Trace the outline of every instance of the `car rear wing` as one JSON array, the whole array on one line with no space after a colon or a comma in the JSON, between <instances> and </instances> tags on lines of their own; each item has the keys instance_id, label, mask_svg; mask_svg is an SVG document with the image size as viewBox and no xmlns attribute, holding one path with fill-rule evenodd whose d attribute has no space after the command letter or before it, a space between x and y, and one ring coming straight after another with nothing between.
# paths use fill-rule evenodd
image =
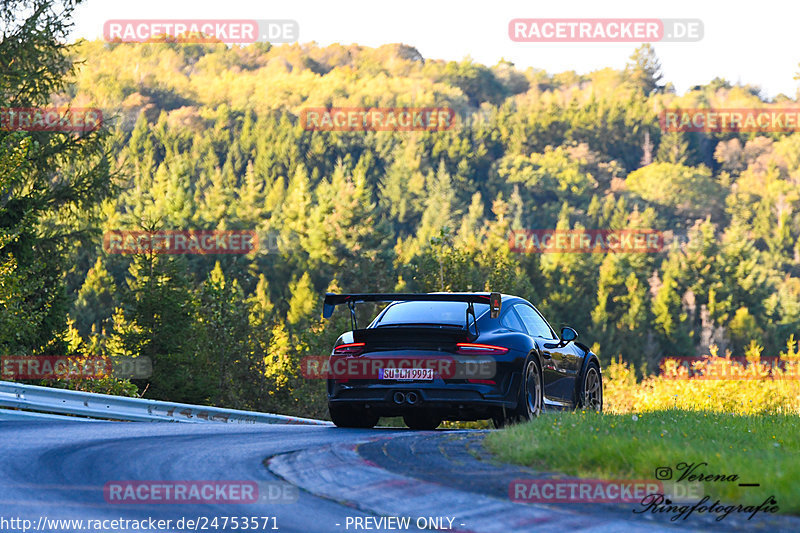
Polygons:
<instances>
[{"instance_id":1,"label":"car rear wing","mask_svg":"<svg viewBox=\"0 0 800 533\"><path fill-rule=\"evenodd\" d=\"M324 300L323 313L323 318L331 318L336 305L347 304L350 309L354 328L356 330L355 315L355 304L363 302L427 301L462 302L469 304L467 314L471 312L474 321L475 316L472 304L477 303L489 304L490 308L490 318L498 318L501 307L501 293L493 292L488 294L429 293L376 293L342 294L327 293ZM469 328L469 322L467 318L467 328Z\"/></svg>"}]
</instances>

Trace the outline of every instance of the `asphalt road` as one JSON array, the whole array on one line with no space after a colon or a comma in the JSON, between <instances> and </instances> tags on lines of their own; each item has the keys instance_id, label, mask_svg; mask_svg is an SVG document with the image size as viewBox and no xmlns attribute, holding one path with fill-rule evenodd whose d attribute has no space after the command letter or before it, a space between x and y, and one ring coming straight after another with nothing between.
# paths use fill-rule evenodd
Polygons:
<instances>
[{"instance_id":1,"label":"asphalt road","mask_svg":"<svg viewBox=\"0 0 800 533\"><path fill-rule=\"evenodd\" d=\"M518 504L509 500L507 490L509 481L533 475L529 470L493 463L480 448L481 432L453 431L417 432L406 430L345 430L325 426L180 424L49 422L0 422L0 528L1 532L32 531L275 531L300 532L417 531L425 528L459 532L528 531L630 531L719 530L734 528L798 531L800 520L790 519L772 523L714 524L698 521L675 525L665 518L632 517L631 511L612 506ZM165 486L185 485L199 490L215 482L216 491L206 503L164 502ZM258 486L258 501L242 503L221 502L218 498L237 497L230 487ZM82 524L53 524L52 520L83 520ZM161 502L142 502L141 498L162 498ZM241 488L238 496L253 495ZM124 520L146 520L138 525ZM231 492L218 491L222 484Z\"/></svg>"}]
</instances>

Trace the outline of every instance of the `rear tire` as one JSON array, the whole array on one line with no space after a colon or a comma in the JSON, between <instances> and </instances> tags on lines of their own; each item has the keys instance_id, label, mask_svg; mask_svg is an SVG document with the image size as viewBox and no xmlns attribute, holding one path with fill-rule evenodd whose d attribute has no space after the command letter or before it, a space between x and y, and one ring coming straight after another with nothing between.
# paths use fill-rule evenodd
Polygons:
<instances>
[{"instance_id":1,"label":"rear tire","mask_svg":"<svg viewBox=\"0 0 800 533\"><path fill-rule=\"evenodd\" d=\"M337 427L354 428L362 428L360 429L372 428L378 423L379 417L362 410L346 406L338 406L329 404L329 411L331 419Z\"/></svg>"},{"instance_id":2,"label":"rear tire","mask_svg":"<svg viewBox=\"0 0 800 533\"><path fill-rule=\"evenodd\" d=\"M495 428L499 429L508 425L530 421L539 416L542 412L543 400L543 391L542 374L540 370L538 361L534 355L526 360L523 372L523 376L518 396L517 408L510 412L504 409L498 412L492 419Z\"/></svg>"},{"instance_id":3,"label":"rear tire","mask_svg":"<svg viewBox=\"0 0 800 533\"><path fill-rule=\"evenodd\" d=\"M521 402L518 406L516 414L518 419L522 422L531 421L540 415L542 411L543 399L543 390L542 375L537 358L533 356L526 361L525 370L523 374L523 382L521 388Z\"/></svg>"},{"instance_id":4,"label":"rear tire","mask_svg":"<svg viewBox=\"0 0 800 533\"><path fill-rule=\"evenodd\" d=\"M492 416L492 422L495 429L501 429L512 423L511 418L504 409L499 409L496 414Z\"/></svg>"},{"instance_id":5,"label":"rear tire","mask_svg":"<svg viewBox=\"0 0 800 533\"><path fill-rule=\"evenodd\" d=\"M404 423L410 428L416 430L434 430L441 424L442 419L426 412L420 412L408 413L403 416Z\"/></svg>"}]
</instances>

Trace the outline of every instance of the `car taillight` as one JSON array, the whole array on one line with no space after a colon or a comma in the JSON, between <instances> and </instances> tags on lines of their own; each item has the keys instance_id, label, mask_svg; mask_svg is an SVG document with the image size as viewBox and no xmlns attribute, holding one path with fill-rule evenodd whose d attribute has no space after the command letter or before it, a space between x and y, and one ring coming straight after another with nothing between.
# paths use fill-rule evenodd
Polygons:
<instances>
[{"instance_id":1,"label":"car taillight","mask_svg":"<svg viewBox=\"0 0 800 533\"><path fill-rule=\"evenodd\" d=\"M469 383L478 384L482 384L495 385L496 381L492 380L482 379L467 379L468 384Z\"/></svg>"},{"instance_id":2,"label":"car taillight","mask_svg":"<svg viewBox=\"0 0 800 533\"><path fill-rule=\"evenodd\" d=\"M508 348L493 345L466 343L457 343L457 353L464 355L498 355L508 353Z\"/></svg>"},{"instance_id":3,"label":"car taillight","mask_svg":"<svg viewBox=\"0 0 800 533\"><path fill-rule=\"evenodd\" d=\"M364 351L365 343L361 342L362 343L356 343L342 344L335 347L333 351L333 355L349 355L353 356L361 354Z\"/></svg>"}]
</instances>

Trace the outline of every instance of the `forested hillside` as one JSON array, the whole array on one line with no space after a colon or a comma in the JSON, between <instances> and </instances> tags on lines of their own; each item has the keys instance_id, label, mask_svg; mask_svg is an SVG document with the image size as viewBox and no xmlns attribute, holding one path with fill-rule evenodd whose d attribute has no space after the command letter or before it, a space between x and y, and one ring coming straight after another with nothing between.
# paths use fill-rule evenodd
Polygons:
<instances>
[{"instance_id":1,"label":"forested hillside","mask_svg":"<svg viewBox=\"0 0 800 533\"><path fill-rule=\"evenodd\" d=\"M649 371L665 355L704 355L712 345L738 356L762 346L764 356L777 356L800 326L800 134L662 133L657 115L666 107L754 107L794 103L784 96L766 103L754 86L734 86L721 78L680 95L661 76L656 52L647 44L635 50L625 71L607 69L587 74L517 69L507 61L491 66L426 58L408 45L320 47L316 45L110 44L80 41L68 51L77 64L59 102L102 109L108 129L104 139L113 173L112 191L73 209L74 217L42 216L36 225L85 230L64 241L63 291L43 298L37 273L3 259L1 295L27 317L25 330L15 330L6 316L0 345L7 354L147 355L155 362L152 379L135 383L146 397L320 416L325 414L324 382L304 380L297 365L302 356L326 354L350 319L344 311L323 322L320 317L323 292L464 291L500 291L528 298L556 323L569 323L606 363L619 357ZM125 230L247 230L280 235L278 248L244 255L122 255L103 251L103 232ZM458 115L456 127L445 131L391 132L311 132L303 129L297 116L311 106L450 106ZM670 246L660 253L577 253L519 254L508 249L511 229L556 228L650 228L668 232ZM79 157L68 164L77 170L85 163Z\"/></svg>"}]
</instances>

